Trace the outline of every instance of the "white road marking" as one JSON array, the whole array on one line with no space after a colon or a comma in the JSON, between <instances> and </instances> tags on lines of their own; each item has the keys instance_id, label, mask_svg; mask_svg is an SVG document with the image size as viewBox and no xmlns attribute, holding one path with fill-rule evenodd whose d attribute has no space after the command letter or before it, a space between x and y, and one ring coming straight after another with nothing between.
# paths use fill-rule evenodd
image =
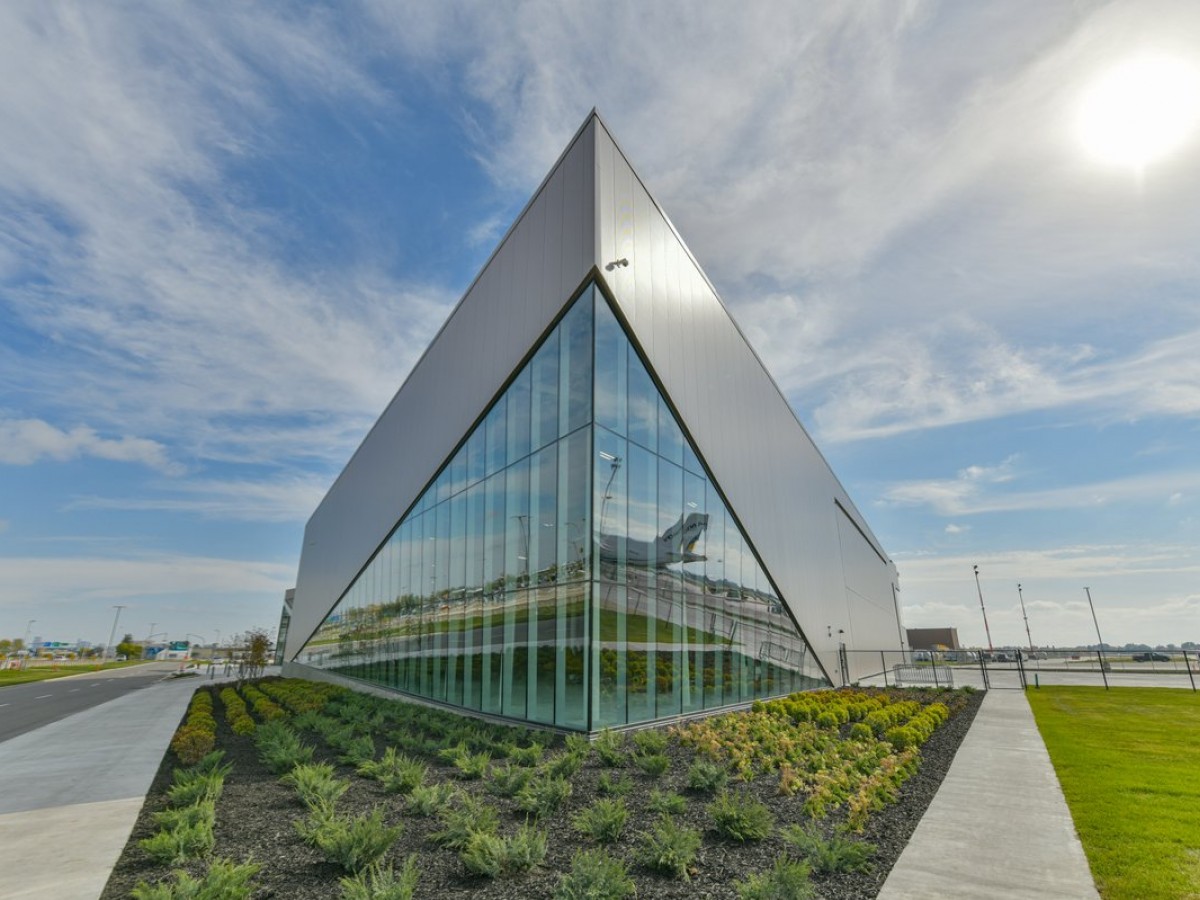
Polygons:
<instances>
[{"instance_id":1,"label":"white road marking","mask_svg":"<svg viewBox=\"0 0 1200 900\"><path fill-rule=\"evenodd\" d=\"M9 703L3 703L5 704L0 704L0 708L10 705Z\"/></svg>"},{"instance_id":2,"label":"white road marking","mask_svg":"<svg viewBox=\"0 0 1200 900\"><path fill-rule=\"evenodd\" d=\"M72 689L68 692L77 692L81 689Z\"/></svg>"},{"instance_id":3,"label":"white road marking","mask_svg":"<svg viewBox=\"0 0 1200 900\"><path fill-rule=\"evenodd\" d=\"M37 697L34 698L36 699L45 699L54 696L53 694L50 694L46 695L41 695Z\"/></svg>"}]
</instances>

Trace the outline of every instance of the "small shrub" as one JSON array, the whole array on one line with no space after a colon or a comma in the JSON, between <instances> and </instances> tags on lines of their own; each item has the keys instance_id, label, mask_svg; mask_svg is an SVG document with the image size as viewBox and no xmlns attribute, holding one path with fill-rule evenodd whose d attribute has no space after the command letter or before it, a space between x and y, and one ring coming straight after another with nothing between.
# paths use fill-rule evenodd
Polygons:
<instances>
[{"instance_id":1,"label":"small shrub","mask_svg":"<svg viewBox=\"0 0 1200 900\"><path fill-rule=\"evenodd\" d=\"M639 862L648 868L685 881L690 881L690 870L701 844L701 833L695 829L680 825L669 816L663 814L650 831L643 833L637 855Z\"/></svg>"},{"instance_id":2,"label":"small shrub","mask_svg":"<svg viewBox=\"0 0 1200 900\"><path fill-rule=\"evenodd\" d=\"M396 840L402 831L402 825L388 827L384 824L382 810L377 807L369 814L355 817L343 817L331 815L318 822L312 832L312 842L325 853L328 860L351 874L358 874L377 862Z\"/></svg>"},{"instance_id":3,"label":"small shrub","mask_svg":"<svg viewBox=\"0 0 1200 900\"><path fill-rule=\"evenodd\" d=\"M634 784L631 778L627 775L623 775L618 778L614 778L611 773L606 771L600 774L597 784L597 790L602 793L611 795L624 796L633 790Z\"/></svg>"},{"instance_id":4,"label":"small shrub","mask_svg":"<svg viewBox=\"0 0 1200 900\"><path fill-rule=\"evenodd\" d=\"M543 771L552 778L569 778L575 775L582 767L586 758L585 754L570 752L565 752L554 757L544 765Z\"/></svg>"},{"instance_id":5,"label":"small shrub","mask_svg":"<svg viewBox=\"0 0 1200 900\"><path fill-rule=\"evenodd\" d=\"M654 778L661 777L669 768L671 763L669 757L661 753L638 753L633 756L635 764L644 772Z\"/></svg>"},{"instance_id":6,"label":"small shrub","mask_svg":"<svg viewBox=\"0 0 1200 900\"><path fill-rule=\"evenodd\" d=\"M782 830L782 836L815 871L825 874L838 873L862 872L870 869L870 858L876 851L875 845L834 835L826 839L819 828L814 825L806 827L792 825Z\"/></svg>"},{"instance_id":7,"label":"small shrub","mask_svg":"<svg viewBox=\"0 0 1200 900\"><path fill-rule=\"evenodd\" d=\"M477 780L486 775L491 759L490 753L486 752L475 754L464 754L458 757L454 762L460 777L466 780Z\"/></svg>"},{"instance_id":8,"label":"small shrub","mask_svg":"<svg viewBox=\"0 0 1200 900\"><path fill-rule=\"evenodd\" d=\"M809 900L816 896L810 880L809 868L806 864L789 860L785 857L779 857L770 871L759 874L753 874L743 881L734 883L740 900Z\"/></svg>"},{"instance_id":9,"label":"small shrub","mask_svg":"<svg viewBox=\"0 0 1200 900\"><path fill-rule=\"evenodd\" d=\"M635 884L629 876L624 862L611 856L603 848L576 853L572 860L571 871L562 878L554 894L555 900L622 900L635 896L636 892Z\"/></svg>"},{"instance_id":10,"label":"small shrub","mask_svg":"<svg viewBox=\"0 0 1200 900\"><path fill-rule=\"evenodd\" d=\"M197 880L184 871L177 871L173 882L160 882L152 886L141 881L131 892L132 900L249 900L254 890L252 879L260 869L259 865L251 863L237 864L231 861L218 859L212 861L204 875Z\"/></svg>"},{"instance_id":11,"label":"small shrub","mask_svg":"<svg viewBox=\"0 0 1200 900\"><path fill-rule=\"evenodd\" d=\"M302 764L296 766L280 779L281 783L294 787L302 803L311 808L322 803L333 804L349 788L349 782L335 777L333 765L327 764Z\"/></svg>"},{"instance_id":12,"label":"small shrub","mask_svg":"<svg viewBox=\"0 0 1200 900\"><path fill-rule=\"evenodd\" d=\"M174 783L167 790L168 804L173 807L189 806L205 801L215 802L222 792L225 775L219 771L207 773L193 770L177 770L174 774Z\"/></svg>"},{"instance_id":13,"label":"small shrub","mask_svg":"<svg viewBox=\"0 0 1200 900\"><path fill-rule=\"evenodd\" d=\"M512 744L508 751L508 758L517 765L524 767L533 767L539 764L544 754L544 746L538 743L532 743L528 747L522 748Z\"/></svg>"},{"instance_id":14,"label":"small shrub","mask_svg":"<svg viewBox=\"0 0 1200 900\"><path fill-rule=\"evenodd\" d=\"M295 731L280 721L272 721L264 724L256 729L255 742L262 760L267 767L278 776L291 770L296 765L311 762L313 751L313 747L301 743Z\"/></svg>"},{"instance_id":15,"label":"small shrub","mask_svg":"<svg viewBox=\"0 0 1200 900\"><path fill-rule=\"evenodd\" d=\"M226 753L222 750L214 750L203 757L191 767L193 771L205 774L219 774L223 779L232 769L232 763L221 764Z\"/></svg>"},{"instance_id":16,"label":"small shrub","mask_svg":"<svg viewBox=\"0 0 1200 900\"><path fill-rule=\"evenodd\" d=\"M818 727L830 729L837 728L839 724L837 715L831 711L826 711L821 713L817 716L816 723Z\"/></svg>"},{"instance_id":17,"label":"small shrub","mask_svg":"<svg viewBox=\"0 0 1200 900\"><path fill-rule=\"evenodd\" d=\"M176 754L180 761L187 765L191 765L196 763L212 750L215 743L215 727L211 730L199 725L185 724L177 730L171 741L171 748Z\"/></svg>"},{"instance_id":18,"label":"small shrub","mask_svg":"<svg viewBox=\"0 0 1200 900\"><path fill-rule=\"evenodd\" d=\"M340 882L342 890L341 900L412 900L419 878L416 854L411 854L398 874L391 866L384 868L377 864L352 877L343 877Z\"/></svg>"},{"instance_id":19,"label":"small shrub","mask_svg":"<svg viewBox=\"0 0 1200 900\"><path fill-rule=\"evenodd\" d=\"M395 747L388 747L379 760L370 760L359 764L357 770L359 774L378 780L387 792L392 793L407 794L423 784L428 772L428 766L420 761L396 752Z\"/></svg>"},{"instance_id":20,"label":"small shrub","mask_svg":"<svg viewBox=\"0 0 1200 900\"><path fill-rule=\"evenodd\" d=\"M656 790L651 791L647 804L647 808L652 814L661 815L673 815L682 814L686 808L686 799L676 792Z\"/></svg>"},{"instance_id":21,"label":"small shrub","mask_svg":"<svg viewBox=\"0 0 1200 900\"><path fill-rule=\"evenodd\" d=\"M243 715L234 719L231 725L231 729L236 735L245 736L253 735L256 730L256 726L252 718L247 715Z\"/></svg>"},{"instance_id":22,"label":"small shrub","mask_svg":"<svg viewBox=\"0 0 1200 900\"><path fill-rule=\"evenodd\" d=\"M214 845L213 820L210 815L207 819L194 822L193 824L179 823L172 829L160 831L148 838L140 841L139 845L160 865L177 865L189 860L205 856L210 853Z\"/></svg>"},{"instance_id":23,"label":"small shrub","mask_svg":"<svg viewBox=\"0 0 1200 900\"><path fill-rule=\"evenodd\" d=\"M598 736L592 744L602 765L612 768L623 766L626 754L624 736L620 733L605 729Z\"/></svg>"},{"instance_id":24,"label":"small shrub","mask_svg":"<svg viewBox=\"0 0 1200 900\"><path fill-rule=\"evenodd\" d=\"M202 800L194 804L175 808L169 808L153 814L152 818L162 831L172 831L181 827L193 827L198 824L207 822L210 826L215 820L215 806L212 800Z\"/></svg>"},{"instance_id":25,"label":"small shrub","mask_svg":"<svg viewBox=\"0 0 1200 900\"><path fill-rule=\"evenodd\" d=\"M493 806L470 795L463 795L459 806L445 806L439 814L442 826L440 830L431 834L430 839L440 845L455 850L464 850L474 834L494 834L498 831L499 819L497 811Z\"/></svg>"},{"instance_id":26,"label":"small shrub","mask_svg":"<svg viewBox=\"0 0 1200 900\"><path fill-rule=\"evenodd\" d=\"M754 840L761 840L769 836L774 826L774 817L766 806L756 799L748 795L722 793L708 808L717 832L727 839L743 842Z\"/></svg>"},{"instance_id":27,"label":"small shrub","mask_svg":"<svg viewBox=\"0 0 1200 900\"><path fill-rule=\"evenodd\" d=\"M407 811L420 816L430 816L438 814L448 805L459 792L455 786L446 782L429 786L423 785L415 787L408 795Z\"/></svg>"},{"instance_id":28,"label":"small shrub","mask_svg":"<svg viewBox=\"0 0 1200 900\"><path fill-rule=\"evenodd\" d=\"M869 741L874 738L874 733L870 726L864 722L858 721L851 726L849 734L850 740Z\"/></svg>"},{"instance_id":29,"label":"small shrub","mask_svg":"<svg viewBox=\"0 0 1200 900\"><path fill-rule=\"evenodd\" d=\"M518 808L539 818L556 811L571 793L571 783L564 778L541 775L534 778L517 794L516 801Z\"/></svg>"},{"instance_id":30,"label":"small shrub","mask_svg":"<svg viewBox=\"0 0 1200 900\"><path fill-rule=\"evenodd\" d=\"M668 745L668 740L665 734L656 730L645 730L634 733L633 742L638 751L644 754L659 754L664 752Z\"/></svg>"},{"instance_id":31,"label":"small shrub","mask_svg":"<svg viewBox=\"0 0 1200 900\"><path fill-rule=\"evenodd\" d=\"M698 759L688 768L687 783L688 788L696 791L708 793L716 793L724 787L728 780L728 772L724 767L717 763L702 759Z\"/></svg>"},{"instance_id":32,"label":"small shrub","mask_svg":"<svg viewBox=\"0 0 1200 900\"><path fill-rule=\"evenodd\" d=\"M460 857L467 869L474 874L492 878L524 872L543 861L547 851L548 841L546 833L527 824L521 827L512 837L505 838L493 833L475 833L461 850Z\"/></svg>"},{"instance_id":33,"label":"small shrub","mask_svg":"<svg viewBox=\"0 0 1200 900\"><path fill-rule=\"evenodd\" d=\"M345 764L357 767L365 762L374 761L375 747L373 738L369 735L360 735L347 742L343 748L343 752L339 756L339 760Z\"/></svg>"},{"instance_id":34,"label":"small shrub","mask_svg":"<svg viewBox=\"0 0 1200 900\"><path fill-rule=\"evenodd\" d=\"M576 814L573 820L574 827L581 833L599 843L610 843L617 840L624 829L628 814L628 810L623 799L600 799Z\"/></svg>"},{"instance_id":35,"label":"small shrub","mask_svg":"<svg viewBox=\"0 0 1200 900\"><path fill-rule=\"evenodd\" d=\"M577 734L569 734L565 737L564 744L567 752L569 753L583 756L585 760L591 751L591 744L585 736Z\"/></svg>"},{"instance_id":36,"label":"small shrub","mask_svg":"<svg viewBox=\"0 0 1200 900\"><path fill-rule=\"evenodd\" d=\"M886 730L884 737L896 750L901 750L920 744L920 739L917 732L912 728L908 726L894 726Z\"/></svg>"},{"instance_id":37,"label":"small shrub","mask_svg":"<svg viewBox=\"0 0 1200 900\"><path fill-rule=\"evenodd\" d=\"M510 762L503 767L496 767L492 769L491 778L487 786L489 791L499 796L512 797L519 793L528 783L535 773L530 769L517 767Z\"/></svg>"}]
</instances>

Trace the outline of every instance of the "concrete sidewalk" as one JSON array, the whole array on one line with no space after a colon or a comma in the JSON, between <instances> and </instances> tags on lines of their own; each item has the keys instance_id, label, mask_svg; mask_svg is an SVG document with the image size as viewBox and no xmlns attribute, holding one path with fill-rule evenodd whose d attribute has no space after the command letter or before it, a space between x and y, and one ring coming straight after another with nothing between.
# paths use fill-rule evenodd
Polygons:
<instances>
[{"instance_id":1,"label":"concrete sidewalk","mask_svg":"<svg viewBox=\"0 0 1200 900\"><path fill-rule=\"evenodd\" d=\"M0 743L0 897L10 900L53 897L57 900L97 900L127 841L172 736L196 688L219 681L200 677L168 679L160 684L145 688Z\"/></svg>"},{"instance_id":2,"label":"concrete sidewalk","mask_svg":"<svg viewBox=\"0 0 1200 900\"><path fill-rule=\"evenodd\" d=\"M995 898L1039 900L1095 898L1099 897L1058 781L1024 693L1018 690L990 690L934 799L879 894L880 900L928 900L932 898Z\"/></svg>"}]
</instances>

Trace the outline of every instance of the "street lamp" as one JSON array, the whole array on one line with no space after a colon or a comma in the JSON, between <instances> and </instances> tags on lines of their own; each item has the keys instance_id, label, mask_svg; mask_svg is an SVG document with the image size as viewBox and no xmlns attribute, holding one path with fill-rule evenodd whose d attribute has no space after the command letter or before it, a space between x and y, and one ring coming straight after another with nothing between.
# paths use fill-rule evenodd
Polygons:
<instances>
[{"instance_id":1,"label":"street lamp","mask_svg":"<svg viewBox=\"0 0 1200 900\"><path fill-rule=\"evenodd\" d=\"M1026 610L1023 600L1022 585L1018 583L1018 590L1024 622L1027 634L1027 637L1031 654L1035 651L1032 642Z\"/></svg>"},{"instance_id":2,"label":"street lamp","mask_svg":"<svg viewBox=\"0 0 1200 900\"><path fill-rule=\"evenodd\" d=\"M28 643L32 626L37 620L35 619L29 619L27 624L22 642L25 655L22 659L21 667L25 669L29 655L29 650Z\"/></svg>"},{"instance_id":3,"label":"street lamp","mask_svg":"<svg viewBox=\"0 0 1200 900\"><path fill-rule=\"evenodd\" d=\"M122 610L128 607L125 605L113 605L116 612L107 645L105 649L105 659L113 648L113 642L119 618ZM114 659L116 654L112 653Z\"/></svg>"},{"instance_id":4,"label":"street lamp","mask_svg":"<svg viewBox=\"0 0 1200 900\"><path fill-rule=\"evenodd\" d=\"M1087 596L1097 634L1098 642L1098 654L1100 659L1102 676L1107 690L1108 686L1105 664L1103 654L1103 641L1101 637L1093 602L1090 593L1090 588L1085 586L1084 589Z\"/></svg>"},{"instance_id":5,"label":"street lamp","mask_svg":"<svg viewBox=\"0 0 1200 900\"><path fill-rule=\"evenodd\" d=\"M989 629L979 578L979 569L978 565L974 565L973 567L981 609L985 626L985 631L987 636L989 653L992 653L994 649L990 635L990 627Z\"/></svg>"}]
</instances>

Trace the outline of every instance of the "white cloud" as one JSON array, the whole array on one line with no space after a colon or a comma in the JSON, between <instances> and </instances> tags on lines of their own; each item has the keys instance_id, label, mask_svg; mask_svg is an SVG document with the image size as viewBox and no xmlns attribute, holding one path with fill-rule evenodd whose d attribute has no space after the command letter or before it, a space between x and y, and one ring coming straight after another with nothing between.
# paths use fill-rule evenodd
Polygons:
<instances>
[{"instance_id":1,"label":"white cloud","mask_svg":"<svg viewBox=\"0 0 1200 900\"><path fill-rule=\"evenodd\" d=\"M944 533L951 535L955 535L962 534L970 530L971 526L967 525L962 525L954 523L949 523L945 526Z\"/></svg>"},{"instance_id":2,"label":"white cloud","mask_svg":"<svg viewBox=\"0 0 1200 900\"><path fill-rule=\"evenodd\" d=\"M172 485L173 494L169 496L108 497L98 496L80 497L69 505L75 509L163 511L194 514L206 518L266 522L303 522L309 517L328 489L327 480L314 476L298 476L291 478L271 481L259 480L224 481L203 479Z\"/></svg>"},{"instance_id":3,"label":"white cloud","mask_svg":"<svg viewBox=\"0 0 1200 900\"><path fill-rule=\"evenodd\" d=\"M139 463L168 474L181 474L183 468L170 460L166 448L156 441L129 436L117 439L100 437L92 428L80 425L65 431L38 419L0 419L0 464L31 465L43 459L63 461L87 457L116 461Z\"/></svg>"},{"instance_id":4,"label":"white cloud","mask_svg":"<svg viewBox=\"0 0 1200 900\"><path fill-rule=\"evenodd\" d=\"M958 516L988 513L1039 510L1085 509L1123 503L1178 503L1174 496L1183 497L1182 488L1193 490L1200 486L1200 471L1164 471L1037 490L994 489L994 485L1001 485L1011 480L1011 458L996 468L970 467L959 472L954 479L913 480L894 484L883 490L882 502L899 506L926 506L942 516Z\"/></svg>"}]
</instances>

